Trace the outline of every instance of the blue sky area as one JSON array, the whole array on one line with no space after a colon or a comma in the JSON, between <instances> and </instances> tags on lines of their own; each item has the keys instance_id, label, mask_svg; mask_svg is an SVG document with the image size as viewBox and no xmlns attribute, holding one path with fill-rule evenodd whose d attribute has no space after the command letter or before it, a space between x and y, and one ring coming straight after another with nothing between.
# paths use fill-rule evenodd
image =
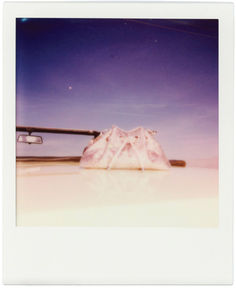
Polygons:
<instances>
[{"instance_id":1,"label":"blue sky area","mask_svg":"<svg viewBox=\"0 0 236 288\"><path fill-rule=\"evenodd\" d=\"M218 20L118 19L44 19L18 18L16 22L16 81L17 125L65 128L90 129L100 130L110 128L113 124L125 129L131 129L141 125L158 131L157 138L169 158L193 159L218 157ZM80 155L91 137L83 136L45 135L43 145L17 144L17 155Z\"/></svg>"}]
</instances>

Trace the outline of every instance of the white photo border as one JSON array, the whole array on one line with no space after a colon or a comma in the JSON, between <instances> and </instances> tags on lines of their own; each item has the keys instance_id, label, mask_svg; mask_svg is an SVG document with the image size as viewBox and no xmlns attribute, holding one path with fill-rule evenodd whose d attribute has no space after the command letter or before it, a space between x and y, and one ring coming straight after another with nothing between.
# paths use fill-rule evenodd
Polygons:
<instances>
[{"instance_id":1,"label":"white photo border","mask_svg":"<svg viewBox=\"0 0 236 288\"><path fill-rule=\"evenodd\" d=\"M233 221L233 46L234 42L233 27L233 3L223 3L145 2L24 2L6 2L4 6L3 49L4 56L3 61L4 72L3 77L3 124L4 128L3 179L4 184L3 195L3 280L5 284L232 284L233 275L232 229ZM16 144L15 118L15 21L17 17L22 18L144 18L205 19L219 19L219 226L215 228L132 228L30 227L16 227L16 178L15 173L16 163L15 142Z\"/></svg>"}]
</instances>

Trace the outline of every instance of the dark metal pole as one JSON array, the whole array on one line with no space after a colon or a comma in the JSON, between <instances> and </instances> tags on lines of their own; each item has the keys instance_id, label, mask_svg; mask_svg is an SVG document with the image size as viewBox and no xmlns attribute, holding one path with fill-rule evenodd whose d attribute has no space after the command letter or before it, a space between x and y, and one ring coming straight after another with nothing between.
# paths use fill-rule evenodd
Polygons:
<instances>
[{"instance_id":1,"label":"dark metal pole","mask_svg":"<svg viewBox=\"0 0 236 288\"><path fill-rule=\"evenodd\" d=\"M28 132L30 134L34 132L48 133L61 134L67 134L78 135L82 135L95 136L95 137L99 135L100 133L99 131L91 130L87 130L69 129L49 128L39 127L33 127L21 126L17 126L16 129L16 131L24 132Z\"/></svg>"}]
</instances>

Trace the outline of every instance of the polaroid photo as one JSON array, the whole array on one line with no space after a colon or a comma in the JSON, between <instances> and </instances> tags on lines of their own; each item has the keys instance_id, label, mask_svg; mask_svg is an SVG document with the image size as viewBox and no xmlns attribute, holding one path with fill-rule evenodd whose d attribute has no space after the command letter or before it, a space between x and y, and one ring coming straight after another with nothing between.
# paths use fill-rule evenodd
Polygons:
<instances>
[{"instance_id":1,"label":"polaroid photo","mask_svg":"<svg viewBox=\"0 0 236 288\"><path fill-rule=\"evenodd\" d=\"M9 284L232 284L232 275L233 121L233 3L85 2L6 2L4 8L4 205L4 283Z\"/></svg>"}]
</instances>

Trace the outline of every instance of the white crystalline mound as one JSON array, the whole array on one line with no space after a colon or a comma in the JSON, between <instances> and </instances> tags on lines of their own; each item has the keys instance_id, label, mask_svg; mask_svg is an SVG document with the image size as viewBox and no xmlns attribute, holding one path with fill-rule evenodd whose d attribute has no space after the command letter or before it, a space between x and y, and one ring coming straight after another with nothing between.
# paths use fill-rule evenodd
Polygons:
<instances>
[{"instance_id":1,"label":"white crystalline mound","mask_svg":"<svg viewBox=\"0 0 236 288\"><path fill-rule=\"evenodd\" d=\"M80 163L80 166L84 168L96 168L119 169L143 169L165 170L169 168L170 164L159 144L153 136L153 131L142 127L139 127L129 131L123 130L116 126L112 126L112 129L101 132L99 136L92 140L84 150Z\"/></svg>"}]
</instances>

